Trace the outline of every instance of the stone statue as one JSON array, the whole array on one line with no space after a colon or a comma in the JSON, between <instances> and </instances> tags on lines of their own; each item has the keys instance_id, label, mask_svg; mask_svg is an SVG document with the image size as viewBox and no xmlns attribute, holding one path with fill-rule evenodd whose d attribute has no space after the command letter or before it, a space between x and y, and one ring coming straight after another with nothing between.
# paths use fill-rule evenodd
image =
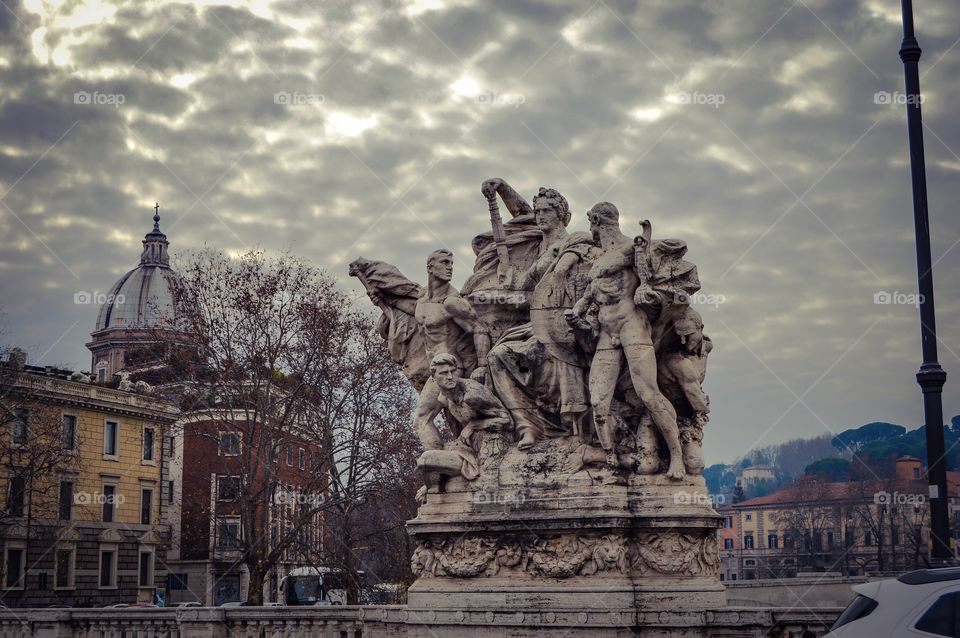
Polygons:
<instances>
[{"instance_id":1,"label":"stone statue","mask_svg":"<svg viewBox=\"0 0 960 638\"><path fill-rule=\"evenodd\" d=\"M415 312L417 301L423 292L422 286L408 279L395 267L384 262L359 258L349 264L349 274L360 279L370 299L382 312L377 328L382 337L387 341L392 360L401 366L405 375L418 392L429 377L429 361L424 344L424 339L415 318Z\"/></svg>"},{"instance_id":2,"label":"stone statue","mask_svg":"<svg viewBox=\"0 0 960 638\"><path fill-rule=\"evenodd\" d=\"M533 200L534 219L542 235L536 260L515 278L518 289L532 292L530 303L530 321L506 331L488 355L492 383L501 399L513 415L520 435L519 448L524 451L546 436L558 436L582 433L581 423L588 410L585 371L588 361L563 317L563 311L571 308L585 287L584 276L592 246L591 238L585 233L568 234L566 229L571 217L567 201L557 190L541 188ZM503 180L495 178L484 182L481 192L489 199L499 192L506 192L506 201L515 201L519 196Z\"/></svg>"},{"instance_id":3,"label":"stone statue","mask_svg":"<svg viewBox=\"0 0 960 638\"><path fill-rule=\"evenodd\" d=\"M445 249L439 249L431 253L427 260L428 284L419 297L414 308L415 319L422 332L426 354L430 360L439 353L455 354L463 367L463 373L470 375L480 369L480 376L484 375L490 344L489 330L479 319L470 304L450 283L453 270L453 254Z\"/></svg>"},{"instance_id":4,"label":"stone statue","mask_svg":"<svg viewBox=\"0 0 960 638\"><path fill-rule=\"evenodd\" d=\"M435 250L427 260L428 282L421 287L387 263L358 259L349 266L382 314L378 327L394 358L419 393L413 426L424 450L416 463L424 478L416 517L406 523L416 547L410 563L418 579L409 590L410 609L424 610L427 625L448 613L450 636L478 608L491 623L498 608L542 617L545 635L558 635L560 615L584 609L584 598L603 600L604 613L578 611L574 621L583 635L593 635L597 621L624 630L645 612L722 608L726 591L720 582L716 531L721 519L711 507L704 478L701 442L711 406L702 386L712 345L690 297L701 288L696 266L685 259L687 244L679 239L654 239L652 223L643 221L637 238L621 232L617 207L603 201L589 210L590 233L568 233L571 205L556 189L540 188L530 205L504 179L492 178L481 185L491 230L473 236L475 263L459 292L452 284L453 254Z\"/></svg>"},{"instance_id":5,"label":"stone statue","mask_svg":"<svg viewBox=\"0 0 960 638\"><path fill-rule=\"evenodd\" d=\"M492 231L477 235L472 244L478 257L461 293L452 285L453 255L445 249L432 252L427 261L428 281L425 287L410 280L391 264L359 258L350 264L350 273L362 282L372 302L382 311L378 327L394 359L420 394L418 414L440 404L442 391L430 369L430 361L442 354L454 355L460 377L480 383L508 412L517 432L516 448L529 454L558 456L563 460L546 471L569 476L594 467L593 480L623 482L615 476L664 473L672 481L699 474L704 466L701 443L710 405L701 387L712 342L702 334L703 320L690 306L690 296L701 288L695 265L685 259L687 244L679 239L653 239L651 223L642 221L640 235L632 239L619 230L619 211L612 203L599 203L588 212L592 233L567 233L571 206L556 189L540 188L531 205L502 178L490 178L480 187L488 206ZM417 425L426 451L444 450L435 430ZM511 216L505 223L499 214L498 197ZM453 417L448 409L441 408L449 422Z\"/></svg>"},{"instance_id":6,"label":"stone statue","mask_svg":"<svg viewBox=\"0 0 960 638\"><path fill-rule=\"evenodd\" d=\"M431 360L431 382L439 389L436 395L423 393L417 407L414 425L424 450L418 461L418 466L424 474L426 484L418 493L418 500L424 501L427 491L442 489L441 477L460 476L472 481L479 476L479 444L473 436L480 431L500 432L512 429L510 414L496 396L479 381L461 378L462 365L455 355L441 352ZM446 412L448 425L456 439L445 444L434 422L442 409Z\"/></svg>"},{"instance_id":7,"label":"stone statue","mask_svg":"<svg viewBox=\"0 0 960 638\"><path fill-rule=\"evenodd\" d=\"M636 242L622 233L619 224L619 210L612 204L602 201L588 212L591 230L602 251L590 270L590 282L583 296L568 315L572 324L585 328L593 326L587 318L588 313L595 310L598 340L589 375L589 385L595 429L601 446L607 455L607 463L613 468L621 467L616 452L618 422L612 411L612 404L623 361L625 358L633 387L664 441L669 454L667 477L677 480L682 479L685 474L676 413L672 405L661 392L657 383L657 365L650 320L645 309L654 295L650 285L650 265L641 261L644 250L649 247L649 237Z\"/></svg>"},{"instance_id":8,"label":"stone statue","mask_svg":"<svg viewBox=\"0 0 960 638\"><path fill-rule=\"evenodd\" d=\"M702 389L702 384L705 377L707 356L713 348L711 339L703 334L703 320L692 307L686 307L682 315L674 321L673 328L676 339L674 347L661 354L658 361L658 382L662 392L671 402L677 411L684 462L687 473L697 475L701 473L704 466L704 460L701 446L704 427L708 420L709 399Z\"/></svg>"}]
</instances>

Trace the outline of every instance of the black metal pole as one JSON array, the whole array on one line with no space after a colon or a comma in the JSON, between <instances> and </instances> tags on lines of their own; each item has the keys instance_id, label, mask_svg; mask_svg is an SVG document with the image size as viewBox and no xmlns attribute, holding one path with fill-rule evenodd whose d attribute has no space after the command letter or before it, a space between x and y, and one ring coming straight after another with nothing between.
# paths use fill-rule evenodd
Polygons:
<instances>
[{"instance_id":1,"label":"black metal pole","mask_svg":"<svg viewBox=\"0 0 960 638\"><path fill-rule=\"evenodd\" d=\"M901 0L904 35L899 54L904 66L909 144L917 257L921 329L922 363L916 376L923 393L931 519L932 558L942 563L952 559L949 524L942 403L942 388L946 379L946 373L938 363L933 282L922 127L918 62L921 56L921 50L914 34L912 0Z\"/></svg>"}]
</instances>

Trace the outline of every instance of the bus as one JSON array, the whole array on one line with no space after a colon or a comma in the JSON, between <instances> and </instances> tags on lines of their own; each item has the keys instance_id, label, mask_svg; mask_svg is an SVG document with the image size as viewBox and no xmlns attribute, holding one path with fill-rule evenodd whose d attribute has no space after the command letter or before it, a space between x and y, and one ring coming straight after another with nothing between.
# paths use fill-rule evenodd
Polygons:
<instances>
[{"instance_id":1,"label":"bus","mask_svg":"<svg viewBox=\"0 0 960 638\"><path fill-rule=\"evenodd\" d=\"M300 567L292 570L281 580L282 603L289 606L332 605L346 605L347 592L346 579L341 570L324 567Z\"/></svg>"}]
</instances>

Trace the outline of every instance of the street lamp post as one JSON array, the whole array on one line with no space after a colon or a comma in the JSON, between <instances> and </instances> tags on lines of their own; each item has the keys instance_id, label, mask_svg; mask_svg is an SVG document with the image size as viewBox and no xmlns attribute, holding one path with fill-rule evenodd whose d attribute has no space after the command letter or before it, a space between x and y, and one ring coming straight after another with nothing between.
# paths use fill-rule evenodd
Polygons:
<instances>
[{"instance_id":1,"label":"street lamp post","mask_svg":"<svg viewBox=\"0 0 960 638\"><path fill-rule=\"evenodd\" d=\"M899 54L904 66L909 144L920 300L922 363L916 377L923 393L931 516L932 556L935 561L946 562L952 558L949 527L942 403L942 389L947 375L938 362L934 296L922 128L918 63L921 56L921 50L914 35L912 0L901 0L904 36Z\"/></svg>"}]
</instances>

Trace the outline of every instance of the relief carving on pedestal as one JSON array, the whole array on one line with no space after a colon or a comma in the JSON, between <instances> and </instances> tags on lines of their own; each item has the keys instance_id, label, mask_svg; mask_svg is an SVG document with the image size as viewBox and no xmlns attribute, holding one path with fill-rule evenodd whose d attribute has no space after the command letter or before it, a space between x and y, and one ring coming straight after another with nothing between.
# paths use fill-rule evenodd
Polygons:
<instances>
[{"instance_id":1,"label":"relief carving on pedestal","mask_svg":"<svg viewBox=\"0 0 960 638\"><path fill-rule=\"evenodd\" d=\"M709 576L715 574L719 567L717 543L713 535L699 536L689 533L671 531L659 533L649 532L629 541L619 534L567 534L539 537L533 535L496 537L480 535L466 535L453 540L420 540L412 558L412 569L416 575L457 578L488 577L516 572L560 579L604 573L625 574L632 570L644 574L651 572L666 575Z\"/></svg>"},{"instance_id":2,"label":"relief carving on pedestal","mask_svg":"<svg viewBox=\"0 0 960 638\"><path fill-rule=\"evenodd\" d=\"M629 550L631 568L642 573L651 571L667 575L710 576L718 573L720 562L717 541L715 535L700 536L675 532L647 533L630 542Z\"/></svg>"}]
</instances>

